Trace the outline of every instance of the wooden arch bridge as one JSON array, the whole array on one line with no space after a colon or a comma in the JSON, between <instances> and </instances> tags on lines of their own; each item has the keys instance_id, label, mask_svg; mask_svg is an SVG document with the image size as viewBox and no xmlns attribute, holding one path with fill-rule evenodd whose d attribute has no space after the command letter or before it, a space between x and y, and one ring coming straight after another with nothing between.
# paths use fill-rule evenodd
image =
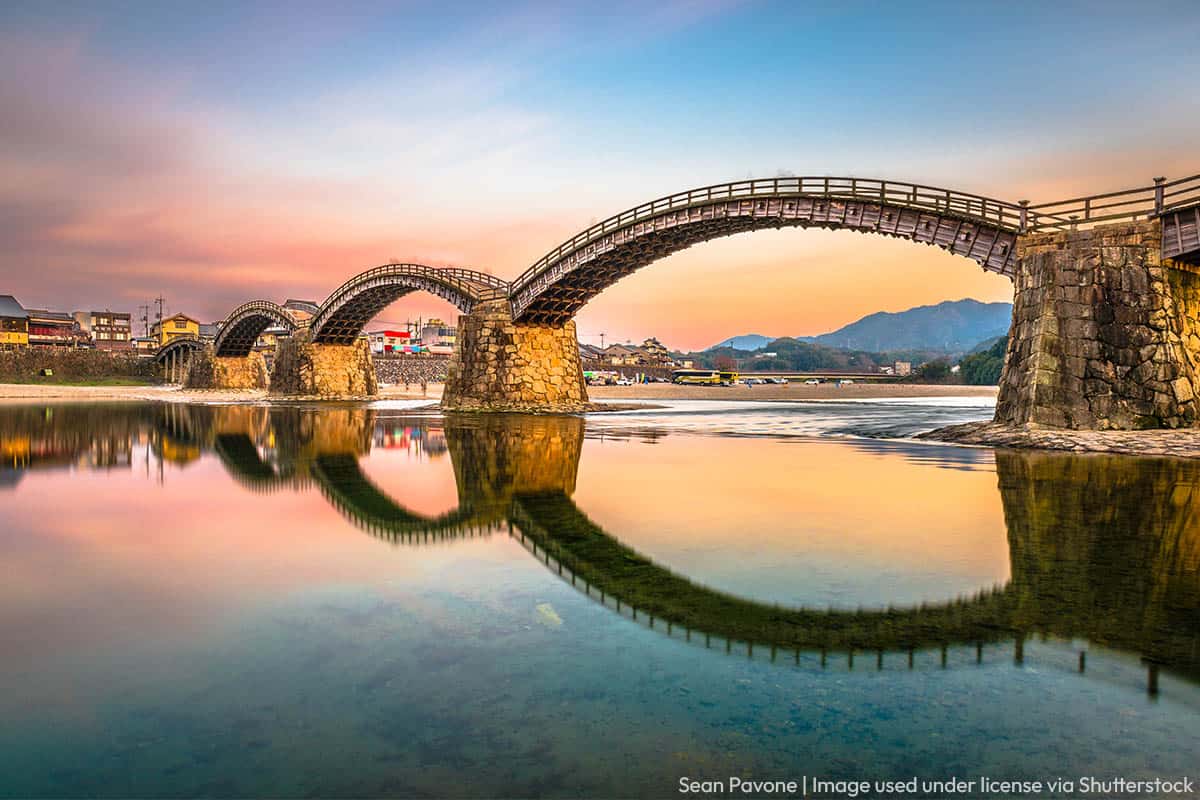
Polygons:
<instances>
[{"instance_id":1,"label":"wooden arch bridge","mask_svg":"<svg viewBox=\"0 0 1200 800\"><path fill-rule=\"evenodd\" d=\"M1200 347L1180 353L1175 344L1200 338L1200 175L1122 191L1039 204L1010 201L915 183L851 177L780 177L703 186L638 205L591 226L554 248L511 282L477 270L399 263L377 266L347 280L304 320L265 300L239 305L224 323L210 356L219 359L248 358L260 334L274 325L289 335L269 381L273 393L313 396L370 396L377 391L369 351L359 337L365 325L390 303L411 292L427 292L447 300L461 312L460 331L442 402L444 408L460 410L580 410L588 407L573 319L589 300L631 272L702 241L763 229L822 227L900 238L944 249L1015 281L1014 327L996 416L1000 421L1083 427L1176 427L1200 422ZM230 368L199 372L219 388L244 388L245 372ZM1165 328L1158 320L1165 310L1173 317ZM1134 373L1117 366L1152 365ZM1079 364L1096 361L1086 374Z\"/></svg>"}]
</instances>

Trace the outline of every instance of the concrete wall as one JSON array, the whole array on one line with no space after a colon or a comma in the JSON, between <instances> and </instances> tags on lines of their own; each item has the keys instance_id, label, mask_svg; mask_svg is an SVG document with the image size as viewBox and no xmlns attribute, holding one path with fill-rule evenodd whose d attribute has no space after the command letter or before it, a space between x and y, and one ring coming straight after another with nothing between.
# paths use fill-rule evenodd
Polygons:
<instances>
[{"instance_id":1,"label":"concrete wall","mask_svg":"<svg viewBox=\"0 0 1200 800\"><path fill-rule=\"evenodd\" d=\"M1200 415L1196 391L1200 383L1200 274L1160 262L1161 227L1157 221L1101 226L1090 230L1028 235L1019 239L1013 324L997 405L996 421L1016 425L1032 424L1079 429L1113 429L1172 428L1195 424Z\"/></svg>"},{"instance_id":2,"label":"concrete wall","mask_svg":"<svg viewBox=\"0 0 1200 800\"><path fill-rule=\"evenodd\" d=\"M441 406L448 410L483 411L570 411L586 409L588 400L584 382L574 321L558 327L518 324L513 321L508 300L481 302L472 312L460 317L458 339L449 367Z\"/></svg>"}]
</instances>

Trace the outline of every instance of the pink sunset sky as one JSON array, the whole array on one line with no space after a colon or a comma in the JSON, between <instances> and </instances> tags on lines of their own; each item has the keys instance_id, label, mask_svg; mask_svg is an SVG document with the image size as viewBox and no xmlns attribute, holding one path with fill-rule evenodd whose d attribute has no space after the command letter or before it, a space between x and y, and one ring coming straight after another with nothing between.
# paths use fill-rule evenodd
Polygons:
<instances>
[{"instance_id":1,"label":"pink sunset sky","mask_svg":"<svg viewBox=\"0 0 1200 800\"><path fill-rule=\"evenodd\" d=\"M168 9L159 5L66 5L0 11L0 235L0 290L32 308L133 310L161 293L170 308L211 322L247 299L322 299L345 278L387 260L474 267L510 279L575 232L626 207L689 187L749 177L829 174L909 180L1011 200L1050 200L1147 184L1152 177L1200 173L1200 94L1194 90L1200 13L1183 14L1169 31L1125 7L1039 10L1036 26L1017 5L923 5L886 13L871 6L678 2L658 4L526 5L240 4ZM606 291L579 314L580 339L598 343L657 336L673 348L703 348L734 334L800 335L825 332L868 313L951 299L1010 300L1010 282L960 257L905 242L841 232L788 230L746 234L701 245L652 265ZM412 296L384 311L381 323L457 313L435 297Z\"/></svg>"}]
</instances>

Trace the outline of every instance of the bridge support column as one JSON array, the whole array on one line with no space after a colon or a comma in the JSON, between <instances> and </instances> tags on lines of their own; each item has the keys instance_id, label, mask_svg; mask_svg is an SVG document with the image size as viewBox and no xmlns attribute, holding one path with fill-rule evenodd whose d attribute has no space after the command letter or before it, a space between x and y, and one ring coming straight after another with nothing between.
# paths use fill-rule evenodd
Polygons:
<instances>
[{"instance_id":1,"label":"bridge support column","mask_svg":"<svg viewBox=\"0 0 1200 800\"><path fill-rule=\"evenodd\" d=\"M201 352L192 355L190 365L186 370L183 382L187 389L265 389L268 385L268 373L262 353L253 352L246 356L217 356L210 347Z\"/></svg>"},{"instance_id":2,"label":"bridge support column","mask_svg":"<svg viewBox=\"0 0 1200 800\"><path fill-rule=\"evenodd\" d=\"M1161 259L1161 224L1156 220L1096 227L1090 230L1032 234L1019 238L1013 321L997 404L995 421L1014 425L1030 424L1079 429L1136 429L1190 426L1200 417L1200 271Z\"/></svg>"},{"instance_id":3,"label":"bridge support column","mask_svg":"<svg viewBox=\"0 0 1200 800\"><path fill-rule=\"evenodd\" d=\"M471 312L460 317L457 341L449 366L442 402L442 409L465 411L534 411L565 412L585 410L588 404L574 321L559 327L523 324L513 321L508 300L481 301Z\"/></svg>"},{"instance_id":4,"label":"bridge support column","mask_svg":"<svg viewBox=\"0 0 1200 800\"><path fill-rule=\"evenodd\" d=\"M360 338L350 345L321 344L310 341L306 332L300 331L291 337L278 341L270 383L270 394L305 396L328 398L358 398L375 396L379 390L368 342Z\"/></svg>"}]
</instances>

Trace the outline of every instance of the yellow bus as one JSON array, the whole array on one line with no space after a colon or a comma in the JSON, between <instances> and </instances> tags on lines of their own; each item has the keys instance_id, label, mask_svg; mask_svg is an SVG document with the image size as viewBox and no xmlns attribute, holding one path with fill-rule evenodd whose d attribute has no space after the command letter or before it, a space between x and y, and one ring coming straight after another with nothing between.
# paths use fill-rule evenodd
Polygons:
<instances>
[{"instance_id":1,"label":"yellow bus","mask_svg":"<svg viewBox=\"0 0 1200 800\"><path fill-rule=\"evenodd\" d=\"M678 384L715 385L732 385L737 382L739 376L736 371L699 369L677 369L672 372L672 382Z\"/></svg>"}]
</instances>

